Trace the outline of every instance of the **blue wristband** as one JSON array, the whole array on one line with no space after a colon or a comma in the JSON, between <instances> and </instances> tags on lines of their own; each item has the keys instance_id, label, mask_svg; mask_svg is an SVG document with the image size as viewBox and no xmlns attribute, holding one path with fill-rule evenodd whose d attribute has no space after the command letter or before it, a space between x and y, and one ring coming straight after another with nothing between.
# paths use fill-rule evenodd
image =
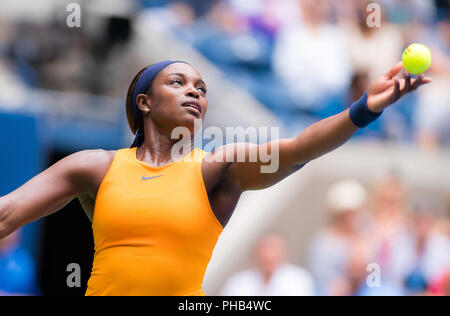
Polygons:
<instances>
[{"instance_id":1,"label":"blue wristband","mask_svg":"<svg viewBox=\"0 0 450 316\"><path fill-rule=\"evenodd\" d=\"M367 106L367 91L361 98L353 103L350 107L349 113L351 121L358 127L364 127L366 126L378 118L383 112L375 113L369 110Z\"/></svg>"}]
</instances>

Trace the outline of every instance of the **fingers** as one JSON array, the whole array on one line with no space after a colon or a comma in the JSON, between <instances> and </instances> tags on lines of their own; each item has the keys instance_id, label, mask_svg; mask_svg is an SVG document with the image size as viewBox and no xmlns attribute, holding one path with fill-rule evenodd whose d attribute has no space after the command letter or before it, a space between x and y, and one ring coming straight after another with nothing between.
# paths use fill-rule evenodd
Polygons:
<instances>
[{"instance_id":1,"label":"fingers","mask_svg":"<svg viewBox=\"0 0 450 316\"><path fill-rule=\"evenodd\" d=\"M393 103L400 98L400 83L399 79L395 78L394 81L395 81L394 86L394 91L391 97L389 102L392 103Z\"/></svg>"},{"instance_id":2,"label":"fingers","mask_svg":"<svg viewBox=\"0 0 450 316\"><path fill-rule=\"evenodd\" d=\"M432 79L429 77L424 77L424 75L422 74L413 82L412 86L412 90L416 90L419 86L432 82Z\"/></svg>"},{"instance_id":3,"label":"fingers","mask_svg":"<svg viewBox=\"0 0 450 316\"><path fill-rule=\"evenodd\" d=\"M410 90L411 88L411 75L407 72L406 71L404 76L405 80L405 88L404 88L406 92Z\"/></svg>"},{"instance_id":4,"label":"fingers","mask_svg":"<svg viewBox=\"0 0 450 316\"><path fill-rule=\"evenodd\" d=\"M404 77L403 78L399 80L399 98L400 98L410 91L412 91L411 75L407 72L405 70L404 75Z\"/></svg>"},{"instance_id":5,"label":"fingers","mask_svg":"<svg viewBox=\"0 0 450 316\"><path fill-rule=\"evenodd\" d=\"M411 75L405 71L404 77L400 79L401 78L396 77L392 78L388 81L390 87L392 90L392 83L394 90L390 96L388 104L392 104L409 92L414 91L422 85L432 82L432 79L424 76L424 74L419 75L416 79L411 80ZM392 68L389 74L390 75L394 74L397 70L401 71L401 66L399 69L397 64L396 67Z\"/></svg>"},{"instance_id":6,"label":"fingers","mask_svg":"<svg viewBox=\"0 0 450 316\"><path fill-rule=\"evenodd\" d=\"M422 84L424 76L423 75L422 73L418 78L415 79L412 85L411 90L415 90Z\"/></svg>"},{"instance_id":7,"label":"fingers","mask_svg":"<svg viewBox=\"0 0 450 316\"><path fill-rule=\"evenodd\" d=\"M411 81L411 75L408 73L405 74L404 85L404 89L403 86L403 79L400 86L400 95L402 95L415 90L422 85L432 82L432 79L428 77L425 77L424 74L419 75L417 78Z\"/></svg>"},{"instance_id":8,"label":"fingers","mask_svg":"<svg viewBox=\"0 0 450 316\"><path fill-rule=\"evenodd\" d=\"M401 71L403 67L403 63L401 62L398 63L386 73L386 77L389 79L391 79L395 76Z\"/></svg>"}]
</instances>

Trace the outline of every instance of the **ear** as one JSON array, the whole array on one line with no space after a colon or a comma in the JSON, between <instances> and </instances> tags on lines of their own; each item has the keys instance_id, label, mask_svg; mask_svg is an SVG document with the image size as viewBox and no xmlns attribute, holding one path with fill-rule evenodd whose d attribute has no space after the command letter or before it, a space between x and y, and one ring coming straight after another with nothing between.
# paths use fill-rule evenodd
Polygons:
<instances>
[{"instance_id":1,"label":"ear","mask_svg":"<svg viewBox=\"0 0 450 316\"><path fill-rule=\"evenodd\" d=\"M139 94L136 99L137 104L141 111L145 112L149 112L151 107L150 98L145 94Z\"/></svg>"}]
</instances>

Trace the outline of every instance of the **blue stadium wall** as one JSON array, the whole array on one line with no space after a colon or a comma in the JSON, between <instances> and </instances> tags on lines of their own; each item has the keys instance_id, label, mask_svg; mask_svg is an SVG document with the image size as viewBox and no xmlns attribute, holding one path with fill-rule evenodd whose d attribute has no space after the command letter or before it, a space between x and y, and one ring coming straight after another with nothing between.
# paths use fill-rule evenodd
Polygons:
<instances>
[{"instance_id":1,"label":"blue stadium wall","mask_svg":"<svg viewBox=\"0 0 450 316\"><path fill-rule=\"evenodd\" d=\"M19 187L49 166L48 156L50 152L72 153L80 150L101 148L106 149L117 149L125 146L124 139L126 125L121 121L104 123L84 118L53 118L43 115L37 115L26 113L13 113L0 111L0 146L1 150L0 161L0 196L6 195ZM22 230L21 244L36 260L39 251L40 233L40 221L26 225Z\"/></svg>"}]
</instances>

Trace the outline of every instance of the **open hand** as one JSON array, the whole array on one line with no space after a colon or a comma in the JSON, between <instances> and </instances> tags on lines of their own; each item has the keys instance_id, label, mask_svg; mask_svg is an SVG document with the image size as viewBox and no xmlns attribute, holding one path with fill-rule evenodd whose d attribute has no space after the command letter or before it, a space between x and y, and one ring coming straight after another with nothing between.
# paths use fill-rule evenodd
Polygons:
<instances>
[{"instance_id":1,"label":"open hand","mask_svg":"<svg viewBox=\"0 0 450 316\"><path fill-rule=\"evenodd\" d=\"M411 75L405 71L403 78L394 77L404 68L402 62L399 62L396 66L389 70L387 73L373 81L370 85L368 90L367 103L368 108L373 112L378 113L395 102L409 92L414 91L420 86L432 82L431 78L426 77L422 74L415 79L411 80Z\"/></svg>"}]
</instances>

